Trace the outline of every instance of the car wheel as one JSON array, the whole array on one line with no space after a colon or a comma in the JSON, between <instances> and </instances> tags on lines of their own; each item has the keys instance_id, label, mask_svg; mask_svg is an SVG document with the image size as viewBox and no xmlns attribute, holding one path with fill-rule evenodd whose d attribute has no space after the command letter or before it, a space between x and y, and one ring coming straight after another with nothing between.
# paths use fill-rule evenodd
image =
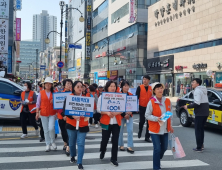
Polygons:
<instances>
[{"instance_id":1,"label":"car wheel","mask_svg":"<svg viewBox=\"0 0 222 170\"><path fill-rule=\"evenodd\" d=\"M190 120L186 111L184 110L183 109L180 113L180 122L183 127L187 127L191 126L192 122Z\"/></svg>"}]
</instances>

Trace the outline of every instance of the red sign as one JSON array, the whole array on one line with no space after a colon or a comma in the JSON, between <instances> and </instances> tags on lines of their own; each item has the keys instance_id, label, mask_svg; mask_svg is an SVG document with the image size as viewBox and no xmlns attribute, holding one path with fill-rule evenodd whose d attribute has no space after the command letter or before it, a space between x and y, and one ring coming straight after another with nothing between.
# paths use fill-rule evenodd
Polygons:
<instances>
[{"instance_id":1,"label":"red sign","mask_svg":"<svg viewBox=\"0 0 222 170\"><path fill-rule=\"evenodd\" d=\"M114 50L114 52L118 52L126 49L126 47L122 47L120 48L116 49L118 50Z\"/></svg>"},{"instance_id":2,"label":"red sign","mask_svg":"<svg viewBox=\"0 0 222 170\"><path fill-rule=\"evenodd\" d=\"M102 57L105 57L106 56L106 52L103 52L102 55Z\"/></svg>"},{"instance_id":3,"label":"red sign","mask_svg":"<svg viewBox=\"0 0 222 170\"><path fill-rule=\"evenodd\" d=\"M96 58L102 57L100 55L96 55Z\"/></svg>"},{"instance_id":4,"label":"red sign","mask_svg":"<svg viewBox=\"0 0 222 170\"><path fill-rule=\"evenodd\" d=\"M175 69L178 70L182 70L187 68L187 66L175 66Z\"/></svg>"}]
</instances>

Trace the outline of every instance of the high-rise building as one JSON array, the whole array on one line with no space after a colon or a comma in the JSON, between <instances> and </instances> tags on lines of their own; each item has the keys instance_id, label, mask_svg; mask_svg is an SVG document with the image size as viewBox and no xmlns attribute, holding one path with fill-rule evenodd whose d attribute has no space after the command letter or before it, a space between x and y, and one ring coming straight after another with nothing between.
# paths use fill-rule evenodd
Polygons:
<instances>
[{"instance_id":1,"label":"high-rise building","mask_svg":"<svg viewBox=\"0 0 222 170\"><path fill-rule=\"evenodd\" d=\"M53 32L49 35L50 43L47 45L45 42L45 38L46 40L47 34L51 31L57 31L57 17L49 15L47 11L43 9L41 14L37 14L33 15L33 40L36 41L40 41L41 43L41 51L47 50L45 49L48 47L55 47L57 43L57 33Z\"/></svg>"}]
</instances>

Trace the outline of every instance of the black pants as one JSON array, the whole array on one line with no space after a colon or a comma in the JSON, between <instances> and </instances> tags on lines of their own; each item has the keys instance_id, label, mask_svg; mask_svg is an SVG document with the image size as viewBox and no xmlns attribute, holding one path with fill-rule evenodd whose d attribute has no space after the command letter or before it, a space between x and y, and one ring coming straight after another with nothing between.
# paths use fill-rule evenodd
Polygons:
<instances>
[{"instance_id":1,"label":"black pants","mask_svg":"<svg viewBox=\"0 0 222 170\"><path fill-rule=\"evenodd\" d=\"M23 134L27 134L27 120L28 118L29 122L35 129L36 131L38 128L38 127L35 120L36 114L37 113L33 113L27 112L28 113L24 112L21 112L20 115L20 119L22 128Z\"/></svg>"},{"instance_id":2,"label":"black pants","mask_svg":"<svg viewBox=\"0 0 222 170\"><path fill-rule=\"evenodd\" d=\"M60 119L58 120L61 132L62 137L64 142L67 143L68 146L68 140L69 142L68 137L66 126L66 121L62 120L64 119Z\"/></svg>"},{"instance_id":3,"label":"black pants","mask_svg":"<svg viewBox=\"0 0 222 170\"><path fill-rule=\"evenodd\" d=\"M100 113L97 113L93 114L93 119L92 116L89 120L89 122L91 125L93 121L92 121L94 118L94 123L97 124L98 124L98 122L100 119Z\"/></svg>"},{"instance_id":4,"label":"black pants","mask_svg":"<svg viewBox=\"0 0 222 170\"><path fill-rule=\"evenodd\" d=\"M106 152L107 145L110 137L111 132L112 134L112 145L111 156L111 160L117 161L118 147L118 141L119 137L120 127L118 124L113 124L115 125L109 125L109 129L107 130L102 129L102 139L100 148L100 152Z\"/></svg>"},{"instance_id":5,"label":"black pants","mask_svg":"<svg viewBox=\"0 0 222 170\"><path fill-rule=\"evenodd\" d=\"M40 134L41 138L45 139L44 134L43 126L42 125L41 118L39 118L37 122L37 124L40 128Z\"/></svg>"},{"instance_id":6,"label":"black pants","mask_svg":"<svg viewBox=\"0 0 222 170\"><path fill-rule=\"evenodd\" d=\"M148 130L149 126L148 122L145 117L146 107L139 106L139 116L140 114L139 128L140 131L143 131L143 127L145 123L145 121L147 121L147 125L146 130L145 138L150 138L150 134Z\"/></svg>"},{"instance_id":7,"label":"black pants","mask_svg":"<svg viewBox=\"0 0 222 170\"><path fill-rule=\"evenodd\" d=\"M195 133L196 139L197 149L201 149L204 142L204 126L207 120L207 117L209 116L196 116L195 119Z\"/></svg>"}]
</instances>

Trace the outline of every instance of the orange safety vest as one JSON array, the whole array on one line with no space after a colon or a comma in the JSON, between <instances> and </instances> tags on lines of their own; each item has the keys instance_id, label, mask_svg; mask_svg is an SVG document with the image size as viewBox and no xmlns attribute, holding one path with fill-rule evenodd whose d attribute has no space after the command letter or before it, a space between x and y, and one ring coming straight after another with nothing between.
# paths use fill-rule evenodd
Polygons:
<instances>
[{"instance_id":1,"label":"orange safety vest","mask_svg":"<svg viewBox=\"0 0 222 170\"><path fill-rule=\"evenodd\" d=\"M81 127L85 127L88 126L88 121L84 121L84 117L80 117L79 125L80 129ZM73 126L74 127L76 127L76 122L78 122L74 119L70 119L69 117L67 117L66 122L67 123ZM75 94L71 94L69 95L73 95Z\"/></svg>"},{"instance_id":2,"label":"orange safety vest","mask_svg":"<svg viewBox=\"0 0 222 170\"><path fill-rule=\"evenodd\" d=\"M32 102L33 100L33 98L34 92L30 90L28 98L29 102ZM37 106L35 105L37 104L30 104L28 105L29 111L30 111ZM25 91L23 91L21 95L21 98L23 102L25 99ZM25 106L22 105L21 109L21 113L23 111L23 107ZM35 110L30 113L35 113L36 111Z\"/></svg>"},{"instance_id":3,"label":"orange safety vest","mask_svg":"<svg viewBox=\"0 0 222 170\"><path fill-rule=\"evenodd\" d=\"M152 96L152 90L151 86L148 86L148 91L146 91L145 87L142 83L142 85L140 85L140 92L139 105L143 107L147 107L147 105L149 101Z\"/></svg>"},{"instance_id":4,"label":"orange safety vest","mask_svg":"<svg viewBox=\"0 0 222 170\"><path fill-rule=\"evenodd\" d=\"M116 93L117 92L119 92L120 94L121 90L120 87L117 87Z\"/></svg>"},{"instance_id":5,"label":"orange safety vest","mask_svg":"<svg viewBox=\"0 0 222 170\"><path fill-rule=\"evenodd\" d=\"M50 93L50 97L48 98L46 94L45 90L44 90L40 92L41 96L41 104L40 108L41 112L40 111L41 116L51 116L56 114L56 110L53 109L53 103L51 103L49 102L53 99L51 91Z\"/></svg>"},{"instance_id":6,"label":"orange safety vest","mask_svg":"<svg viewBox=\"0 0 222 170\"><path fill-rule=\"evenodd\" d=\"M158 103L155 103L154 99L151 99L153 110L152 115L157 116L155 117L160 117L162 115L161 110ZM158 122L156 122L148 120L149 126L148 130L152 132L157 133L160 131L160 126ZM171 111L171 108L170 99L166 98L165 103L166 111ZM171 121L170 117L167 121L167 131L169 132L171 128Z\"/></svg>"}]
</instances>

